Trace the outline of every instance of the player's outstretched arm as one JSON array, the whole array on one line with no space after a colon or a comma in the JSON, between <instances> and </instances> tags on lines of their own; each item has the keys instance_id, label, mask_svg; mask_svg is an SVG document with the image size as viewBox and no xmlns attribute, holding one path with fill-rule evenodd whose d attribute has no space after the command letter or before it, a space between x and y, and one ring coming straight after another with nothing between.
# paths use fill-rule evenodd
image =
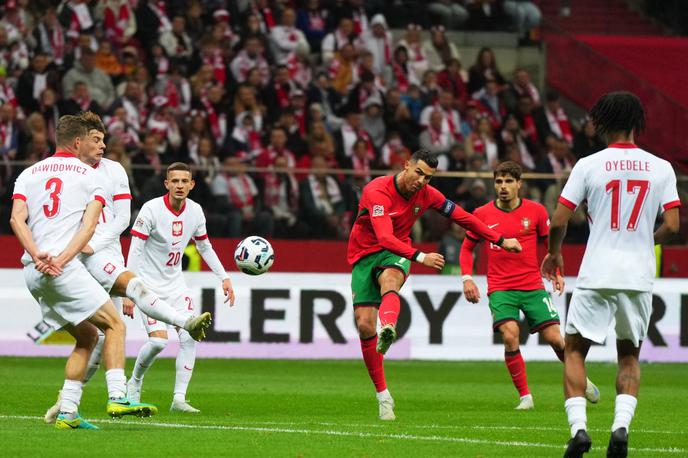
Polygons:
<instances>
[{"instance_id":1,"label":"player's outstretched arm","mask_svg":"<svg viewBox=\"0 0 688 458\"><path fill-rule=\"evenodd\" d=\"M204 238L195 239L196 247L199 253L206 263L211 269L215 275L219 278L222 283L222 287L225 298L225 303L229 302L230 306L234 306L235 297L231 282L223 266L206 235Z\"/></svg>"},{"instance_id":2,"label":"player's outstretched arm","mask_svg":"<svg viewBox=\"0 0 688 458\"><path fill-rule=\"evenodd\" d=\"M573 210L559 202L550 223L548 253L543 260L541 267L541 271L543 275L547 280L555 282L558 276L564 276L564 266L563 259L561 255L561 248L566 232L568 222L573 214Z\"/></svg>"},{"instance_id":3,"label":"player's outstretched arm","mask_svg":"<svg viewBox=\"0 0 688 458\"><path fill-rule=\"evenodd\" d=\"M663 244L672 241L679 231L680 223L679 207L675 207L663 212L663 221L659 228L654 232L654 240L655 244Z\"/></svg>"},{"instance_id":4,"label":"player's outstretched arm","mask_svg":"<svg viewBox=\"0 0 688 458\"><path fill-rule=\"evenodd\" d=\"M464 294L467 300L472 303L477 303L480 299L480 293L479 289L471 277L472 273L474 261L473 252L478 243L467 236L462 243L460 254L460 265L462 276L463 288Z\"/></svg>"},{"instance_id":5,"label":"player's outstretched arm","mask_svg":"<svg viewBox=\"0 0 688 458\"><path fill-rule=\"evenodd\" d=\"M87 205L82 219L82 223L78 231L70 241L64 250L52 260L51 265L61 272L62 268L80 252L92 237L101 214L103 206L101 200L93 200Z\"/></svg>"}]
</instances>

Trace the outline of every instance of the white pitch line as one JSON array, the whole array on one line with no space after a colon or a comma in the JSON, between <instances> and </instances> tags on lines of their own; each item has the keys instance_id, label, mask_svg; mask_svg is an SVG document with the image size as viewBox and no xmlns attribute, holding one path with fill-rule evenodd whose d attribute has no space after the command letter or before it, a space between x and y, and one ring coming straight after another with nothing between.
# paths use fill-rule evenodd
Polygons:
<instances>
[{"instance_id":1,"label":"white pitch line","mask_svg":"<svg viewBox=\"0 0 688 458\"><path fill-rule=\"evenodd\" d=\"M458 437L427 436L393 433L388 434L360 432L287 428L276 428L233 425L207 425L155 422L144 420L137 421L102 419L93 419L93 423L124 424L128 425L177 429L194 429L263 432L295 434L318 435L351 437L368 438L388 438L392 439L459 443L488 445L545 448L561 450L564 446L560 445L520 441L498 441ZM636 452L669 453L685 453L686 449L673 448L629 448L629 450ZM0 415L0 419L33 420L43 420L41 416L22 416Z\"/></svg>"}]
</instances>

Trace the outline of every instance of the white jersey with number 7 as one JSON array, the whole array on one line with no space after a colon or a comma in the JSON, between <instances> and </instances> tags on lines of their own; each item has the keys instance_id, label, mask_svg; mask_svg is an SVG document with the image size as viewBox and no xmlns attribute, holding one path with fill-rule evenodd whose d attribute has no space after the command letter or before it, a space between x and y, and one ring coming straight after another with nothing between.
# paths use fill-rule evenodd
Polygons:
<instances>
[{"instance_id":1,"label":"white jersey with number 7","mask_svg":"<svg viewBox=\"0 0 688 458\"><path fill-rule=\"evenodd\" d=\"M590 233L576 284L577 288L651 291L655 275L656 264L653 235L657 216L668 209L680 206L676 185L676 177L670 163L651 154L630 143L614 143L602 151L577 161L558 201L573 210L586 200Z\"/></svg>"}]
</instances>

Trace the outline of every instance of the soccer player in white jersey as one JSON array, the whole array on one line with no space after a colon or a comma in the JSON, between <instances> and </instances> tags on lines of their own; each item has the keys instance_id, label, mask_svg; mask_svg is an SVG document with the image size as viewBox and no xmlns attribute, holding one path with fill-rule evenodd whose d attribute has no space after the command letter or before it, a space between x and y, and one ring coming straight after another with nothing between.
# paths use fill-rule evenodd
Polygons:
<instances>
[{"instance_id":1,"label":"soccer player in white jersey","mask_svg":"<svg viewBox=\"0 0 688 458\"><path fill-rule=\"evenodd\" d=\"M615 319L618 360L615 411L607 453L607 457L623 457L627 456L628 430L635 411L640 380L639 354L641 345L646 336L652 309L652 290L656 267L654 245L666 242L679 231L679 202L675 175L670 163L637 147L633 141L645 126L644 110L637 96L626 92L613 92L600 97L589 113L598 132L606 137L609 147L577 162L563 190L551 222L549 253L542 262L542 271L546 278L555 279L558 268L563 272L561 248L568 221L577 206L587 203L590 233L567 316L564 385L566 401L565 406L572 434L565 456L577 457L590 450L591 440L586 430L586 405L584 395L586 383L585 358L592 342L601 343L605 340L611 321ZM655 221L659 214L664 218L661 226L653 232Z\"/></svg>"},{"instance_id":2,"label":"soccer player in white jersey","mask_svg":"<svg viewBox=\"0 0 688 458\"><path fill-rule=\"evenodd\" d=\"M56 329L64 328L76 339L76 346L67 361L61 402L56 424L57 429L98 429L80 417L78 409L82 392L82 380L85 374L88 359L97 340L97 327L104 332L103 358L107 370L106 379L109 399L106 410L112 416L133 415L148 416L158 412L154 405L135 403L126 398L126 379L124 373L124 347L125 327L107 293L88 272L77 256L93 235L104 203L104 191L93 171L75 156L88 132L77 116L64 116L58 120L56 138L57 150L54 155L24 170L15 182L11 220L12 229L25 250L22 260L27 287L40 305L44 322Z\"/></svg>"},{"instance_id":3,"label":"soccer player in white jersey","mask_svg":"<svg viewBox=\"0 0 688 458\"><path fill-rule=\"evenodd\" d=\"M122 308L121 296L133 300L143 312L156 319L186 329L194 339L201 340L204 336L204 330L210 325L211 315L207 313L194 317L190 317L177 311L149 289L142 280L126 269L120 242L120 235L129 225L131 196L127 175L121 164L103 157L105 128L99 116L91 112L84 112L78 116L88 133L81 143L77 154L80 160L91 167L104 190L105 205L94 235L82 251L80 259L89 272L112 297L113 302L118 309ZM98 341L91 355L83 382L87 383L99 368L104 340L101 332ZM47 423L53 423L59 411L60 394L56 403L46 413L43 420Z\"/></svg>"},{"instance_id":4,"label":"soccer player in white jersey","mask_svg":"<svg viewBox=\"0 0 688 458\"><path fill-rule=\"evenodd\" d=\"M177 162L170 165L167 170L165 186L169 192L164 196L150 200L143 205L131 231L132 239L128 257L128 268L140 276L150 287L179 311L189 316L195 315L194 306L190 291L183 279L181 261L184 249L193 237L198 251L221 283L227 302L234 305L234 294L230 280L208 239L205 217L201 206L187 197L195 185L189 165ZM139 399L144 376L158 355L166 346L168 335L168 325L142 314L143 323L149 336L148 342L140 349L132 375L127 385L129 395L134 399ZM171 411L195 413L200 411L190 405L185 397L195 362L196 344L183 329L177 329L180 347L176 362L176 377Z\"/></svg>"}]
</instances>

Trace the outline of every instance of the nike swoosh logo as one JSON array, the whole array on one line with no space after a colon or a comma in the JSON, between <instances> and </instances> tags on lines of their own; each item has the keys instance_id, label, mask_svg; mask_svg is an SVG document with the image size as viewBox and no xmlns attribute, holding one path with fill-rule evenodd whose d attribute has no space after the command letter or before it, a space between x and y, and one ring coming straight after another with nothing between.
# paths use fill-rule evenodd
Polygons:
<instances>
[{"instance_id":1,"label":"nike swoosh logo","mask_svg":"<svg viewBox=\"0 0 688 458\"><path fill-rule=\"evenodd\" d=\"M174 242L173 241L172 246L174 246L178 244L182 242L180 241L176 241L178 242Z\"/></svg>"},{"instance_id":2,"label":"nike swoosh logo","mask_svg":"<svg viewBox=\"0 0 688 458\"><path fill-rule=\"evenodd\" d=\"M160 298L156 298L150 305L150 307L153 307L158 300Z\"/></svg>"},{"instance_id":3,"label":"nike swoosh logo","mask_svg":"<svg viewBox=\"0 0 688 458\"><path fill-rule=\"evenodd\" d=\"M192 368L190 368L185 365L184 368L185 369L191 371L194 369Z\"/></svg>"},{"instance_id":4,"label":"nike swoosh logo","mask_svg":"<svg viewBox=\"0 0 688 458\"><path fill-rule=\"evenodd\" d=\"M488 225L488 228L492 229L493 228L499 225L499 223L494 223L496 224Z\"/></svg>"},{"instance_id":5,"label":"nike swoosh logo","mask_svg":"<svg viewBox=\"0 0 688 458\"><path fill-rule=\"evenodd\" d=\"M387 214L390 216L392 216L397 214L400 212L391 212Z\"/></svg>"}]
</instances>

